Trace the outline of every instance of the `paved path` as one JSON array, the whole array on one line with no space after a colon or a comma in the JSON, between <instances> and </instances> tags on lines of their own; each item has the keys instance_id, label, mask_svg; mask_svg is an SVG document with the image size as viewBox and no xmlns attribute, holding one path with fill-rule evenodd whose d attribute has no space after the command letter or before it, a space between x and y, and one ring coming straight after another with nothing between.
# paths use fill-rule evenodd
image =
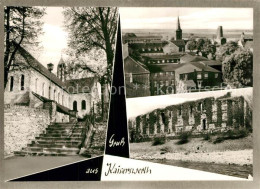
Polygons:
<instances>
[{"instance_id":1,"label":"paved path","mask_svg":"<svg viewBox=\"0 0 260 189\"><path fill-rule=\"evenodd\" d=\"M68 164L69 164L86 159L86 158L78 156L69 156L59 157L45 156L39 157L41 156L37 156L19 157L15 156L3 160L4 165L4 181L20 177L39 172L43 171Z\"/></svg>"}]
</instances>

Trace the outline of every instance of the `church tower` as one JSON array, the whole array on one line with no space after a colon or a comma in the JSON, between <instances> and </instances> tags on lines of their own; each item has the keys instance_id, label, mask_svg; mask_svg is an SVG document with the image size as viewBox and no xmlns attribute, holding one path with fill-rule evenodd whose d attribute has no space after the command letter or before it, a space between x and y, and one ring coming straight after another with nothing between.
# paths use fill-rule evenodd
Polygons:
<instances>
[{"instance_id":1,"label":"church tower","mask_svg":"<svg viewBox=\"0 0 260 189\"><path fill-rule=\"evenodd\" d=\"M176 36L176 40L182 40L182 30L180 24L179 16L178 15L177 23Z\"/></svg>"},{"instance_id":2,"label":"church tower","mask_svg":"<svg viewBox=\"0 0 260 189\"><path fill-rule=\"evenodd\" d=\"M64 82L66 80L65 69L66 71L66 66L64 61L62 57L61 58L58 64L57 69L57 77Z\"/></svg>"}]
</instances>

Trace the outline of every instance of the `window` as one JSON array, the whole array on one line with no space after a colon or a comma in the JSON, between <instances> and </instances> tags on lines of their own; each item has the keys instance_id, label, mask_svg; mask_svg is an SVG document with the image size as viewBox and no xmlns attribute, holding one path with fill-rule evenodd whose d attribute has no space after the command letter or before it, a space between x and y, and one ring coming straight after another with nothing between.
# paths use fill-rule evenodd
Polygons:
<instances>
[{"instance_id":1,"label":"window","mask_svg":"<svg viewBox=\"0 0 260 189\"><path fill-rule=\"evenodd\" d=\"M45 90L45 83L43 83L42 86L42 96L46 95L44 94Z\"/></svg>"},{"instance_id":2,"label":"window","mask_svg":"<svg viewBox=\"0 0 260 189\"><path fill-rule=\"evenodd\" d=\"M86 101L84 100L82 100L81 106L82 110L85 110L86 108Z\"/></svg>"},{"instance_id":3,"label":"window","mask_svg":"<svg viewBox=\"0 0 260 189\"><path fill-rule=\"evenodd\" d=\"M73 110L76 111L77 111L77 101L74 101L73 104Z\"/></svg>"},{"instance_id":4,"label":"window","mask_svg":"<svg viewBox=\"0 0 260 189\"><path fill-rule=\"evenodd\" d=\"M168 72L165 72L165 75L168 75Z\"/></svg>"},{"instance_id":5,"label":"window","mask_svg":"<svg viewBox=\"0 0 260 189\"><path fill-rule=\"evenodd\" d=\"M174 75L174 72L171 72L171 75Z\"/></svg>"},{"instance_id":6,"label":"window","mask_svg":"<svg viewBox=\"0 0 260 189\"><path fill-rule=\"evenodd\" d=\"M178 110L178 115L181 116L182 114L182 107L180 106Z\"/></svg>"},{"instance_id":7,"label":"window","mask_svg":"<svg viewBox=\"0 0 260 189\"><path fill-rule=\"evenodd\" d=\"M36 78L35 83L35 91L37 94L37 89L38 85L37 87L38 83L38 78Z\"/></svg>"},{"instance_id":8,"label":"window","mask_svg":"<svg viewBox=\"0 0 260 189\"><path fill-rule=\"evenodd\" d=\"M142 47L142 51L145 51L144 47L143 49Z\"/></svg>"},{"instance_id":9,"label":"window","mask_svg":"<svg viewBox=\"0 0 260 189\"><path fill-rule=\"evenodd\" d=\"M190 115L194 114L193 113L193 106L190 106Z\"/></svg>"},{"instance_id":10,"label":"window","mask_svg":"<svg viewBox=\"0 0 260 189\"><path fill-rule=\"evenodd\" d=\"M157 62L158 63L160 63L159 59Z\"/></svg>"},{"instance_id":11,"label":"window","mask_svg":"<svg viewBox=\"0 0 260 189\"><path fill-rule=\"evenodd\" d=\"M169 81L166 81L165 84L167 86L169 86Z\"/></svg>"},{"instance_id":12,"label":"window","mask_svg":"<svg viewBox=\"0 0 260 189\"><path fill-rule=\"evenodd\" d=\"M184 74L184 80L188 80L188 74Z\"/></svg>"},{"instance_id":13,"label":"window","mask_svg":"<svg viewBox=\"0 0 260 189\"><path fill-rule=\"evenodd\" d=\"M53 99L55 102L56 98L56 90L54 90L53 95Z\"/></svg>"},{"instance_id":14,"label":"window","mask_svg":"<svg viewBox=\"0 0 260 189\"><path fill-rule=\"evenodd\" d=\"M155 46L154 51L157 51L157 48Z\"/></svg>"},{"instance_id":15,"label":"window","mask_svg":"<svg viewBox=\"0 0 260 189\"><path fill-rule=\"evenodd\" d=\"M60 93L58 93L58 97L57 102L60 103Z\"/></svg>"},{"instance_id":16,"label":"window","mask_svg":"<svg viewBox=\"0 0 260 189\"><path fill-rule=\"evenodd\" d=\"M154 81L154 87L157 87L157 81Z\"/></svg>"},{"instance_id":17,"label":"window","mask_svg":"<svg viewBox=\"0 0 260 189\"><path fill-rule=\"evenodd\" d=\"M171 84L174 85L174 80L171 80Z\"/></svg>"},{"instance_id":18,"label":"window","mask_svg":"<svg viewBox=\"0 0 260 189\"><path fill-rule=\"evenodd\" d=\"M21 75L21 90L24 90L24 75Z\"/></svg>"},{"instance_id":19,"label":"window","mask_svg":"<svg viewBox=\"0 0 260 189\"><path fill-rule=\"evenodd\" d=\"M148 48L148 51L151 51L151 48Z\"/></svg>"},{"instance_id":20,"label":"window","mask_svg":"<svg viewBox=\"0 0 260 189\"><path fill-rule=\"evenodd\" d=\"M197 79L201 79L202 77L201 73L197 73Z\"/></svg>"},{"instance_id":21,"label":"window","mask_svg":"<svg viewBox=\"0 0 260 189\"><path fill-rule=\"evenodd\" d=\"M12 75L10 78L10 91L13 91L13 89L14 77Z\"/></svg>"},{"instance_id":22,"label":"window","mask_svg":"<svg viewBox=\"0 0 260 189\"><path fill-rule=\"evenodd\" d=\"M204 78L207 79L208 77L208 73L204 73Z\"/></svg>"},{"instance_id":23,"label":"window","mask_svg":"<svg viewBox=\"0 0 260 189\"><path fill-rule=\"evenodd\" d=\"M155 73L154 76L157 77L157 73Z\"/></svg>"},{"instance_id":24,"label":"window","mask_svg":"<svg viewBox=\"0 0 260 189\"><path fill-rule=\"evenodd\" d=\"M218 73L215 73L215 78L218 78Z\"/></svg>"},{"instance_id":25,"label":"window","mask_svg":"<svg viewBox=\"0 0 260 189\"><path fill-rule=\"evenodd\" d=\"M158 73L161 75L163 75L163 72Z\"/></svg>"},{"instance_id":26,"label":"window","mask_svg":"<svg viewBox=\"0 0 260 189\"><path fill-rule=\"evenodd\" d=\"M51 87L49 85L49 92L48 90L49 94L49 96L48 94L50 100L51 98Z\"/></svg>"},{"instance_id":27,"label":"window","mask_svg":"<svg viewBox=\"0 0 260 189\"><path fill-rule=\"evenodd\" d=\"M132 73L129 73L130 79L130 83L134 82L133 81Z\"/></svg>"},{"instance_id":28,"label":"window","mask_svg":"<svg viewBox=\"0 0 260 189\"><path fill-rule=\"evenodd\" d=\"M162 60L162 63L165 63L165 60Z\"/></svg>"}]
</instances>

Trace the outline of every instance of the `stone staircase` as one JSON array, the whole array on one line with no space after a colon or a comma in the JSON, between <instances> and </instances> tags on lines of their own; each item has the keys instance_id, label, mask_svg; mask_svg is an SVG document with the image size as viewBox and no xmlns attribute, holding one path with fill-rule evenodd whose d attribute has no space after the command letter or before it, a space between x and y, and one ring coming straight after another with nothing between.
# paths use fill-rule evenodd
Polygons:
<instances>
[{"instance_id":1,"label":"stone staircase","mask_svg":"<svg viewBox=\"0 0 260 189\"><path fill-rule=\"evenodd\" d=\"M82 141L82 138L83 124L78 123L53 123L48 126L44 132L37 137L36 137L34 141L33 141L20 151L16 151L13 153L17 156L28 156L26 155L35 156L61 156L74 155L78 155L80 149L78 148ZM71 129L74 128L73 130Z\"/></svg>"}]
</instances>

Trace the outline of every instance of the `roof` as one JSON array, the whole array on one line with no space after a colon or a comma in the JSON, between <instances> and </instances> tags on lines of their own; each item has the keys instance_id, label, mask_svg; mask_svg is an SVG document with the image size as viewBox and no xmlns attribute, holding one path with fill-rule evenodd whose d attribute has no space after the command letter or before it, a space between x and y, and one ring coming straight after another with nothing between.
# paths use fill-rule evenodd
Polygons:
<instances>
[{"instance_id":1,"label":"roof","mask_svg":"<svg viewBox=\"0 0 260 189\"><path fill-rule=\"evenodd\" d=\"M174 71L178 68L184 65L182 64L176 64L170 63L168 64L158 64L148 65L148 67L151 73L152 72L154 73L159 72L165 72Z\"/></svg>"},{"instance_id":2,"label":"roof","mask_svg":"<svg viewBox=\"0 0 260 189\"><path fill-rule=\"evenodd\" d=\"M200 69L200 71L205 70L203 71L214 72L218 72L219 74L220 71L216 69L206 65L200 62L191 62L186 64L191 64Z\"/></svg>"},{"instance_id":3,"label":"roof","mask_svg":"<svg viewBox=\"0 0 260 189\"><path fill-rule=\"evenodd\" d=\"M74 79L65 81L65 83L67 91L73 94L78 93L89 93L94 84L96 78L95 77L92 77L88 78Z\"/></svg>"},{"instance_id":4,"label":"roof","mask_svg":"<svg viewBox=\"0 0 260 189\"><path fill-rule=\"evenodd\" d=\"M176 46L180 47L181 46L185 46L185 41L183 40L172 40L171 42L175 44Z\"/></svg>"},{"instance_id":5,"label":"roof","mask_svg":"<svg viewBox=\"0 0 260 189\"><path fill-rule=\"evenodd\" d=\"M191 62L204 61L209 60L207 58L200 56L196 55L194 56L190 54L185 54L185 55L181 57L181 63Z\"/></svg>"},{"instance_id":6,"label":"roof","mask_svg":"<svg viewBox=\"0 0 260 189\"><path fill-rule=\"evenodd\" d=\"M65 114L70 115L70 109L56 102L57 110L57 111ZM37 98L43 102L49 102L54 100L50 100L34 92L32 92L33 95L37 97Z\"/></svg>"},{"instance_id":7,"label":"roof","mask_svg":"<svg viewBox=\"0 0 260 189\"><path fill-rule=\"evenodd\" d=\"M61 87L65 87L64 83L54 74L51 72L39 62L26 50L23 47L19 46L18 50L21 56L25 59L29 66L30 66L34 69L38 71L49 79L56 84Z\"/></svg>"},{"instance_id":8,"label":"roof","mask_svg":"<svg viewBox=\"0 0 260 189\"><path fill-rule=\"evenodd\" d=\"M209 66L213 66L222 65L222 63L220 61L216 60L209 60L205 61L198 61L201 63L205 64Z\"/></svg>"},{"instance_id":9,"label":"roof","mask_svg":"<svg viewBox=\"0 0 260 189\"><path fill-rule=\"evenodd\" d=\"M146 65L143 64L135 60L129 56L125 58L124 61L124 69L126 73L150 73Z\"/></svg>"},{"instance_id":10,"label":"roof","mask_svg":"<svg viewBox=\"0 0 260 189\"><path fill-rule=\"evenodd\" d=\"M183 55L180 53L179 54L175 53L177 54L167 55L156 55L144 56L150 59L159 59L157 60L164 59L172 59L179 58Z\"/></svg>"},{"instance_id":11,"label":"roof","mask_svg":"<svg viewBox=\"0 0 260 189\"><path fill-rule=\"evenodd\" d=\"M61 58L58 64L58 65L65 64L65 63L62 57Z\"/></svg>"}]
</instances>

